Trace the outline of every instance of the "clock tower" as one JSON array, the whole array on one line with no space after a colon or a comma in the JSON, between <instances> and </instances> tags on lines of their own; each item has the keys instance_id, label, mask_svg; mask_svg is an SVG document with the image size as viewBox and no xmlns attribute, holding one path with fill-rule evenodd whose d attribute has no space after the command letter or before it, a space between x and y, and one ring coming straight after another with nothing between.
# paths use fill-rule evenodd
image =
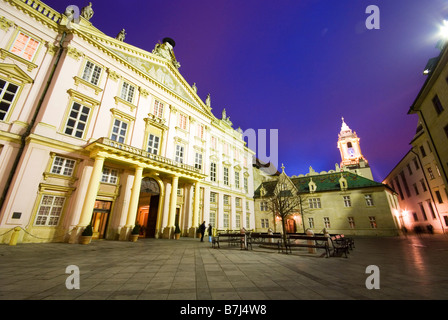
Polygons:
<instances>
[{"instance_id":1,"label":"clock tower","mask_svg":"<svg viewBox=\"0 0 448 320\"><path fill-rule=\"evenodd\" d=\"M338 147L340 151L341 155L341 169L345 171L350 171L366 178L373 180L373 177L368 162L364 157L361 152L360 143L360 139L355 132L351 130L342 117L342 125L341 130L338 136Z\"/></svg>"}]
</instances>

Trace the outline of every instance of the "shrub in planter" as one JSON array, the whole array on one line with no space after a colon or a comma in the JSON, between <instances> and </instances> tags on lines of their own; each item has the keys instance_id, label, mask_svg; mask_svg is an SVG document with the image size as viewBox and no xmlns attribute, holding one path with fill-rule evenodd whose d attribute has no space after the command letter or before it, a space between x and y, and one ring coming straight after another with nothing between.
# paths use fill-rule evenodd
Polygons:
<instances>
[{"instance_id":1,"label":"shrub in planter","mask_svg":"<svg viewBox=\"0 0 448 320\"><path fill-rule=\"evenodd\" d=\"M91 225L88 225L83 231L80 238L80 243L83 244L88 244L92 241L91 240L93 233L93 229Z\"/></svg>"}]
</instances>

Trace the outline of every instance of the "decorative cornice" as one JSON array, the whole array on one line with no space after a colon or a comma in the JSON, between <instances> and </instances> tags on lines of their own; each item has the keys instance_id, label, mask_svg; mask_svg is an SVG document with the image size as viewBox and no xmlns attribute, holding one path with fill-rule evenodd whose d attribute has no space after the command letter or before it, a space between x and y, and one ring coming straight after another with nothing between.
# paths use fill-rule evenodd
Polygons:
<instances>
[{"instance_id":1,"label":"decorative cornice","mask_svg":"<svg viewBox=\"0 0 448 320\"><path fill-rule=\"evenodd\" d=\"M92 98L73 89L70 89L66 91L72 98L74 97L80 100L84 103L87 103L93 106L98 106L100 103L101 102L97 100Z\"/></svg>"},{"instance_id":2,"label":"decorative cornice","mask_svg":"<svg viewBox=\"0 0 448 320\"><path fill-rule=\"evenodd\" d=\"M134 122L135 121L135 117L125 113L125 112L119 110L115 108L111 108L110 110L115 117L119 117L126 120L130 122Z\"/></svg>"},{"instance_id":3,"label":"decorative cornice","mask_svg":"<svg viewBox=\"0 0 448 320\"><path fill-rule=\"evenodd\" d=\"M103 91L103 89L83 79L78 77L79 76L74 76L73 78L75 81L75 85L77 86L80 84L82 84L91 88L94 90L96 95L97 95Z\"/></svg>"},{"instance_id":4,"label":"decorative cornice","mask_svg":"<svg viewBox=\"0 0 448 320\"><path fill-rule=\"evenodd\" d=\"M30 72L36 68L37 68L37 65L32 62L18 56L2 48L1 50L0 48L0 59L3 60L7 57L11 58L17 61L26 65L27 66L27 70Z\"/></svg>"}]
</instances>

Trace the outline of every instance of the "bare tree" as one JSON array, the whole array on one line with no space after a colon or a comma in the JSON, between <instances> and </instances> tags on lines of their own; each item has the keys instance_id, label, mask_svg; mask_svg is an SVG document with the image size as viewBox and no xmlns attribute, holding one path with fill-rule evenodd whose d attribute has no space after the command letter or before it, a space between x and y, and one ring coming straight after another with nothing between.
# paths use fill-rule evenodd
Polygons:
<instances>
[{"instance_id":1,"label":"bare tree","mask_svg":"<svg viewBox=\"0 0 448 320\"><path fill-rule=\"evenodd\" d=\"M303 201L303 195L300 195L297 189L291 181L284 173L279 176L278 182L274 191L270 194L265 197L267 205L268 210L272 212L274 216L274 222L277 217L281 219L283 235L283 239L286 243L286 223L287 219L292 217L296 213L300 210L301 204Z\"/></svg>"}]
</instances>

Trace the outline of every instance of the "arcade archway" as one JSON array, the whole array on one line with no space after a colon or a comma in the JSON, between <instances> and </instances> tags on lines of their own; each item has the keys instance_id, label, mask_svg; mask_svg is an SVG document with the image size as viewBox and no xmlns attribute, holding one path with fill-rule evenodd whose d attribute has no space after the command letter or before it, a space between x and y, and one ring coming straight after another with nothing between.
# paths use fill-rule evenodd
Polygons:
<instances>
[{"instance_id":1,"label":"arcade archway","mask_svg":"<svg viewBox=\"0 0 448 320\"><path fill-rule=\"evenodd\" d=\"M140 237L149 238L154 238L156 235L156 231L158 211L160 202L160 188L158 183L155 179L146 177L147 178L142 179L137 217L136 222L142 226L140 232Z\"/></svg>"}]
</instances>

